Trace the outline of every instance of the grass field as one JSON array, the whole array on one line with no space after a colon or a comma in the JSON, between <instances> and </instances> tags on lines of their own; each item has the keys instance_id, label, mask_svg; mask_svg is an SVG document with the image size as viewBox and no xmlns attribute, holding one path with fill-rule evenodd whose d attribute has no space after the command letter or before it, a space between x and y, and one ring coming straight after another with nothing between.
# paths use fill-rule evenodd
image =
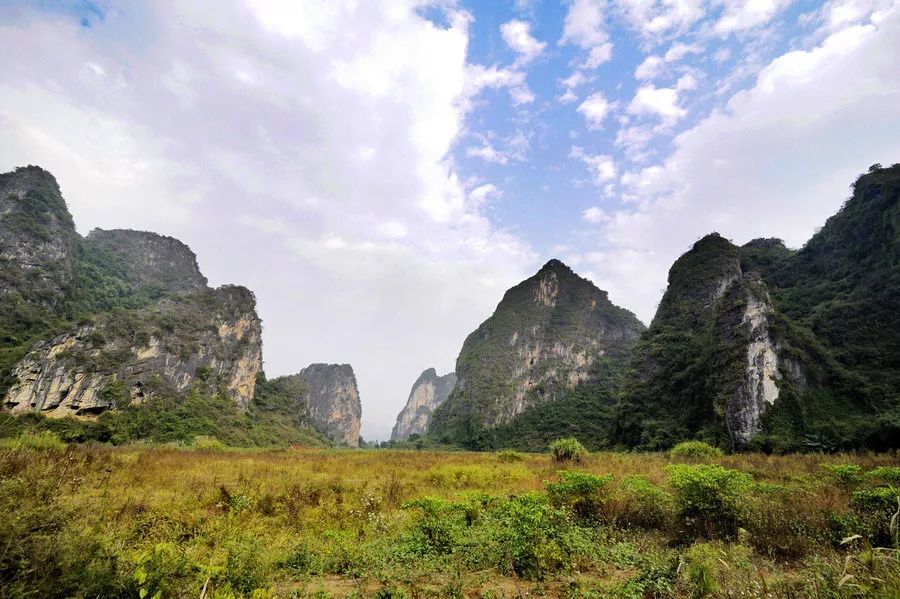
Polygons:
<instances>
[{"instance_id":1,"label":"grass field","mask_svg":"<svg viewBox=\"0 0 900 599\"><path fill-rule=\"evenodd\" d=\"M596 453L576 462L555 463L549 455L361 450L221 451L151 447L59 446L51 441L7 445L0 453L0 597L410 597L503 597L536 596L595 597L900 597L900 568L895 517L900 474L897 455L826 455L769 456L758 454L676 459L664 454Z\"/></svg>"}]
</instances>

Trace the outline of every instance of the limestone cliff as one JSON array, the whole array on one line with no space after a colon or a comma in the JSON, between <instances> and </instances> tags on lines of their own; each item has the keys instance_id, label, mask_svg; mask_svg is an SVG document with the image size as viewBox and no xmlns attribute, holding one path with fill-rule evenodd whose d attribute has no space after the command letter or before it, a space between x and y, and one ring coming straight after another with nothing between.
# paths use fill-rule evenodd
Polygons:
<instances>
[{"instance_id":1,"label":"limestone cliff","mask_svg":"<svg viewBox=\"0 0 900 599\"><path fill-rule=\"evenodd\" d=\"M299 376L307 382L309 388L308 403L309 416L314 426L335 441L351 447L357 447L359 443L361 412L361 404L355 376L352 367L348 364L313 364L300 371Z\"/></svg>"},{"instance_id":2,"label":"limestone cliff","mask_svg":"<svg viewBox=\"0 0 900 599\"><path fill-rule=\"evenodd\" d=\"M88 245L111 253L119 258L124 265L127 281L136 287L155 286L168 293L180 293L205 289L207 285L207 280L200 271L195 255L188 246L176 239L150 232L129 230L110 230L94 229L84 241Z\"/></svg>"},{"instance_id":3,"label":"limestone cliff","mask_svg":"<svg viewBox=\"0 0 900 599\"><path fill-rule=\"evenodd\" d=\"M456 383L456 373L450 373L439 377L434 368L429 368L422 373L414 383L405 406L399 414L391 435L391 440L403 440L414 434L423 435L426 430L434 410L446 400Z\"/></svg>"},{"instance_id":4,"label":"limestone cliff","mask_svg":"<svg viewBox=\"0 0 900 599\"><path fill-rule=\"evenodd\" d=\"M208 288L192 251L176 239L146 232L123 230L95 231L85 239L79 236L54 177L38 167L24 167L0 176L0 306L0 394L4 408L19 412L34 410L50 416L87 416L159 394L178 396L194 384L205 384L212 393L220 390L232 396L239 409L246 409L254 394L256 376L261 370L261 326L252 292L242 287Z\"/></svg>"},{"instance_id":5,"label":"limestone cliff","mask_svg":"<svg viewBox=\"0 0 900 599\"><path fill-rule=\"evenodd\" d=\"M533 407L566 397L569 392L580 385L596 382L598 361L604 360L615 365L624 365L643 327L633 314L612 304L607 294L557 260L551 260L532 277L507 291L493 315L468 336L457 361L457 384L449 399L435 410L430 431L441 440L476 446L479 432L508 423Z\"/></svg>"},{"instance_id":6,"label":"limestone cliff","mask_svg":"<svg viewBox=\"0 0 900 599\"><path fill-rule=\"evenodd\" d=\"M739 247L715 233L701 239L671 266L667 289L650 326L637 344L615 415L615 440L626 446L661 450L685 439L698 438L732 448L750 447L769 451L832 450L864 446L887 450L900 444L900 282L900 164L885 169L876 164L853 184L853 195L800 250L790 250L778 239L757 239Z\"/></svg>"},{"instance_id":7,"label":"limestone cliff","mask_svg":"<svg viewBox=\"0 0 900 599\"><path fill-rule=\"evenodd\" d=\"M12 373L13 382L4 399L4 406L14 412L37 411L49 416L87 416L142 400L157 394L173 395L184 392L193 384L203 384L214 390L221 388L231 395L238 407L245 410L253 396L257 375L262 369L261 340L261 323L255 312L255 302L251 292L243 287L228 286L162 300L154 308L103 314L94 320L39 344L14 366Z\"/></svg>"},{"instance_id":8,"label":"limestone cliff","mask_svg":"<svg viewBox=\"0 0 900 599\"><path fill-rule=\"evenodd\" d=\"M4 304L3 315L20 303L20 311L30 306L42 314L55 312L65 298L73 277L73 263L77 236L72 218L61 196L58 184L51 174L38 167L28 166L0 175L0 299ZM17 319L11 316L4 319L13 324Z\"/></svg>"}]
</instances>

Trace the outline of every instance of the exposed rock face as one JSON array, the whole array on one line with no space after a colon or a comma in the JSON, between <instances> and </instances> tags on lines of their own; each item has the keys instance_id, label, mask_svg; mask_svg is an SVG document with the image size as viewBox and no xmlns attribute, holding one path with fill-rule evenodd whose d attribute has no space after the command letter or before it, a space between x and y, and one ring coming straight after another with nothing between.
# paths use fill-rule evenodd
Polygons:
<instances>
[{"instance_id":1,"label":"exposed rock face","mask_svg":"<svg viewBox=\"0 0 900 599\"><path fill-rule=\"evenodd\" d=\"M492 428L510 421L530 407L561 398L578 384L590 382L594 366L602 357L623 365L644 326L631 313L612 304L607 294L557 260L551 260L535 275L508 291L492 316L467 338L457 361L457 386L447 401L435 411L431 429L436 435L447 440L467 442L473 431Z\"/></svg>"},{"instance_id":2,"label":"exposed rock face","mask_svg":"<svg viewBox=\"0 0 900 599\"><path fill-rule=\"evenodd\" d=\"M747 331L748 338L744 379L740 383L727 407L726 417L729 431L736 445L741 446L746 445L754 435L762 430L762 415L765 409L777 400L779 392L776 382L781 377L777 352L769 334L769 315L772 310L771 300L767 296L758 299L751 291L748 295L741 324Z\"/></svg>"},{"instance_id":3,"label":"exposed rock face","mask_svg":"<svg viewBox=\"0 0 900 599\"><path fill-rule=\"evenodd\" d=\"M15 301L14 296L47 309L54 309L64 298L73 275L73 254L77 236L72 218L60 194L58 184L51 174L38 167L28 166L0 175L0 300L7 302Z\"/></svg>"},{"instance_id":4,"label":"exposed rock face","mask_svg":"<svg viewBox=\"0 0 900 599\"><path fill-rule=\"evenodd\" d=\"M4 406L14 412L34 410L53 417L90 415L139 401L158 393L181 393L197 382L226 388L240 408L246 408L253 396L257 375L262 369L261 324L255 312L255 301L251 292L243 287L229 286L164 300L152 309L102 315L93 322L39 344L14 367L12 384L4 399Z\"/></svg>"},{"instance_id":5,"label":"exposed rock face","mask_svg":"<svg viewBox=\"0 0 900 599\"><path fill-rule=\"evenodd\" d=\"M308 413L314 426L333 440L351 447L358 447L361 415L361 405L356 380L352 367L348 364L313 364L300 371L298 376L308 383Z\"/></svg>"},{"instance_id":6,"label":"exposed rock face","mask_svg":"<svg viewBox=\"0 0 900 599\"><path fill-rule=\"evenodd\" d=\"M4 407L17 412L36 410L51 416L86 416L158 394L179 394L195 383L207 384L211 393L222 389L230 393L238 407L246 408L254 394L256 376L261 370L261 326L252 292L244 288L228 286L209 290L191 249L175 239L141 231L95 231L85 240L78 235L54 177L38 167L24 167L0 176L0 319L5 352L0 384ZM44 341L32 346L35 337Z\"/></svg>"},{"instance_id":7,"label":"exposed rock face","mask_svg":"<svg viewBox=\"0 0 900 599\"><path fill-rule=\"evenodd\" d=\"M767 287L757 272L743 270L741 249L714 232L698 241L691 250L677 260L670 270L668 286L652 323L636 348L626 392L621 405L620 422L623 427L633 426L639 430L647 423L670 418L673 424L659 426L677 436L684 430L697 430L714 437L721 432L727 432L729 444L743 447L762 430L762 417L779 397L778 382L784 377L780 371L779 347L770 334L770 322L774 309ZM656 441L635 435L628 443L653 445ZM754 242L754 247L775 248L780 245L767 240Z\"/></svg>"},{"instance_id":8,"label":"exposed rock face","mask_svg":"<svg viewBox=\"0 0 900 599\"><path fill-rule=\"evenodd\" d=\"M405 406L399 414L391 435L391 440L403 440L414 434L421 435L425 432L435 409L445 401L456 384L456 373L450 373L439 377L434 368L429 368L420 375L412 387L409 397Z\"/></svg>"},{"instance_id":9,"label":"exposed rock face","mask_svg":"<svg viewBox=\"0 0 900 599\"><path fill-rule=\"evenodd\" d=\"M110 230L94 229L86 239L86 244L112 252L120 258L125 266L129 282L136 287L149 286L156 286L170 293L180 293L205 289L208 281L200 272L195 255L188 246L176 239L150 232L129 230Z\"/></svg>"}]
</instances>

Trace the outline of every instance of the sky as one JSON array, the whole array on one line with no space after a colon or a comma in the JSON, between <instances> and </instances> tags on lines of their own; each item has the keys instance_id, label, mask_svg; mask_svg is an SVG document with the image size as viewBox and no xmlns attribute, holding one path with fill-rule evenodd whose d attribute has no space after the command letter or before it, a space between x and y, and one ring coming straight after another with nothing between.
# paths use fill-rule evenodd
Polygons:
<instances>
[{"instance_id":1,"label":"sky","mask_svg":"<svg viewBox=\"0 0 900 599\"><path fill-rule=\"evenodd\" d=\"M515 0L246 0L47 1L1 0L0 10L0 171L35 163L55 174L81 233L97 227L152 230L187 242L211 284L239 283L254 290L263 322L265 371L270 377L298 371L312 362L349 363L355 368L363 406L362 435L368 440L385 440L419 373L429 367L451 372L465 336L492 313L504 291L556 256L609 293L612 300L648 323L665 288L668 268L697 239L714 230L740 244L757 237L779 237L799 248L848 197L850 183L873 163L900 163L900 0Z\"/></svg>"}]
</instances>

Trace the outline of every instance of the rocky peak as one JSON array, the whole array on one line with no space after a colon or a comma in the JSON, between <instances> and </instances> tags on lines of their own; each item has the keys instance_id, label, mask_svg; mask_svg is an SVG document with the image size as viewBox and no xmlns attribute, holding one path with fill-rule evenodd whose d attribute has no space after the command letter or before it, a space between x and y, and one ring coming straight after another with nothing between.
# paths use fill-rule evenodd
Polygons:
<instances>
[{"instance_id":1,"label":"rocky peak","mask_svg":"<svg viewBox=\"0 0 900 599\"><path fill-rule=\"evenodd\" d=\"M348 364L313 364L300 371L299 376L308 383L308 410L310 418L315 427L332 439L351 447L357 447L359 442L361 406L356 380L352 367Z\"/></svg>"},{"instance_id":2,"label":"rocky peak","mask_svg":"<svg viewBox=\"0 0 900 599\"><path fill-rule=\"evenodd\" d=\"M606 293L557 260L551 260L533 276L507 291L492 316L467 338L457 361L457 385L447 401L435 410L431 429L444 438L455 439L506 423L531 407L560 398L579 384L591 381L592 368L601 357L617 362L624 361L644 327L633 314L612 304Z\"/></svg>"},{"instance_id":3,"label":"rocky peak","mask_svg":"<svg viewBox=\"0 0 900 599\"><path fill-rule=\"evenodd\" d=\"M439 377L434 368L428 368L421 374L412 386L406 405L399 414L391 435L391 440L403 440L414 434L421 434L425 433L434 410L446 400L456 383L456 374L452 372Z\"/></svg>"},{"instance_id":4,"label":"rocky peak","mask_svg":"<svg viewBox=\"0 0 900 599\"><path fill-rule=\"evenodd\" d=\"M119 257L124 263L129 281L135 286L156 286L170 293L181 293L206 288L207 280L200 271L195 254L187 245L174 238L150 232L120 229L112 230L94 229L85 240L87 244L110 252Z\"/></svg>"},{"instance_id":5,"label":"rocky peak","mask_svg":"<svg viewBox=\"0 0 900 599\"><path fill-rule=\"evenodd\" d=\"M257 374L262 370L261 325L251 293L244 288L231 286L164 300L152 309L115 312L99 315L91 322L38 344L13 368L13 382L4 399L4 406L14 412L39 411L49 416L88 416L160 395L171 396L185 392L194 384L208 385L212 393L221 387L228 391L239 408L246 409L254 394Z\"/></svg>"},{"instance_id":6,"label":"rocky peak","mask_svg":"<svg viewBox=\"0 0 900 599\"><path fill-rule=\"evenodd\" d=\"M39 167L27 166L0 175L0 296L16 294L26 302L53 310L64 297L73 275L73 255L77 238L73 220L60 193L59 187L53 176Z\"/></svg>"}]
</instances>

